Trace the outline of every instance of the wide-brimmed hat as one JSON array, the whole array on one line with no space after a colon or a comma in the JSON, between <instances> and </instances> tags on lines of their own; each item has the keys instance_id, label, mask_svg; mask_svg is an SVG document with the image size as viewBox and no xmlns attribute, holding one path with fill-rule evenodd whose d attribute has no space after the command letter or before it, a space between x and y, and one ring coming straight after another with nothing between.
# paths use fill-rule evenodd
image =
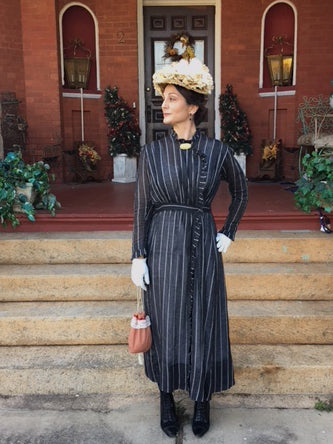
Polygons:
<instances>
[{"instance_id":1,"label":"wide-brimmed hat","mask_svg":"<svg viewBox=\"0 0 333 444\"><path fill-rule=\"evenodd\" d=\"M194 39L186 33L176 34L166 43L164 58L169 58L173 61L154 73L153 78L153 83L155 91L157 95L162 95L165 87L169 84L178 85L201 94L206 95L210 94L214 86L212 77L207 66L200 61L194 54ZM180 55L178 50L174 46L176 42L181 42L184 52Z\"/></svg>"}]
</instances>

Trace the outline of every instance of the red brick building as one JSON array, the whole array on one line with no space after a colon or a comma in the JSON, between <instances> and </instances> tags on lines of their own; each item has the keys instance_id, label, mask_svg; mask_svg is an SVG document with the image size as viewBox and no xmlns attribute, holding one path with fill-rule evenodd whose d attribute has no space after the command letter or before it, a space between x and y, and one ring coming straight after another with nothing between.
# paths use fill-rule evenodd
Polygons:
<instances>
[{"instance_id":1,"label":"red brick building","mask_svg":"<svg viewBox=\"0 0 333 444\"><path fill-rule=\"evenodd\" d=\"M231 83L242 108L247 114L253 135L254 154L247 161L247 177L257 177L261 139L273 139L274 91L268 73L265 51L272 37L278 34L287 36L294 61L291 85L278 87L276 122L276 135L288 147L295 146L297 135L296 111L304 96L328 95L332 92L330 82L333 77L333 58L331 25L333 17L333 4L331 0L295 0L291 1L251 0L194 0L190 1L158 0L87 0L69 2L65 0L3 0L1 4L0 63L0 93L13 91L20 102L19 112L29 124L26 156L35 159L45 156L45 147L59 146L56 167L58 183L69 179L66 152L72 151L74 142L82 139L81 116L81 98L79 89L70 89L64 71L64 60L68 55L70 40L80 39L91 54L91 65L89 81L83 95L84 139L93 141L102 158L100 175L104 180L112 176L112 160L107 151L107 128L104 115L103 90L108 85L117 85L121 96L135 106L142 133L142 143L149 139L150 123L159 122L158 103L152 93L150 77L157 63L158 52L168 33L184 28L193 31L203 58L210 66L215 82L215 90L211 105L211 134L220 137L218 106L218 98L227 83Z\"/></svg>"}]
</instances>

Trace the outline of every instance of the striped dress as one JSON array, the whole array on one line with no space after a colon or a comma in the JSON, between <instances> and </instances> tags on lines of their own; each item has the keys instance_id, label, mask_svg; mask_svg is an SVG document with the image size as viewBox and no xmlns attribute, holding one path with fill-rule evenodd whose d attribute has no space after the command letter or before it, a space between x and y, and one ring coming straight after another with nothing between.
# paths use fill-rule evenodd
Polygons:
<instances>
[{"instance_id":1,"label":"striped dress","mask_svg":"<svg viewBox=\"0 0 333 444\"><path fill-rule=\"evenodd\" d=\"M151 349L144 355L145 371L148 378L157 383L161 391L170 392L176 389L187 390L191 399L201 401L210 399L212 393L226 390L234 384L232 360L230 351L226 294L222 258L216 247L216 228L210 208L213 199L222 180L227 180L232 199L224 226L220 231L233 240L239 222L247 204L247 184L243 173L229 148L220 141L209 138L197 131L192 141L191 150L180 150L176 134L173 130L163 139L153 142L142 149L139 162L134 205L134 222L132 252L132 259L141 256L146 257L151 282L144 294L144 306L151 319L153 343Z\"/></svg>"}]
</instances>

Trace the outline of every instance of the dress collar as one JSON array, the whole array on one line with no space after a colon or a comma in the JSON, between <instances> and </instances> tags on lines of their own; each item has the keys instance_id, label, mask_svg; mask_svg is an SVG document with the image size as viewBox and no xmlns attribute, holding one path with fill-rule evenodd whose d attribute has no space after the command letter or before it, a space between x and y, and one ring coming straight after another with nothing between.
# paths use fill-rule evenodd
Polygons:
<instances>
[{"instance_id":1,"label":"dress collar","mask_svg":"<svg viewBox=\"0 0 333 444\"><path fill-rule=\"evenodd\" d=\"M196 131L193 136L191 140L192 143L196 141L200 138L200 134L201 134L199 129L197 127ZM169 133L174 140L182 140L183 142L183 139L178 139L178 135L177 134L172 127L169 132Z\"/></svg>"}]
</instances>

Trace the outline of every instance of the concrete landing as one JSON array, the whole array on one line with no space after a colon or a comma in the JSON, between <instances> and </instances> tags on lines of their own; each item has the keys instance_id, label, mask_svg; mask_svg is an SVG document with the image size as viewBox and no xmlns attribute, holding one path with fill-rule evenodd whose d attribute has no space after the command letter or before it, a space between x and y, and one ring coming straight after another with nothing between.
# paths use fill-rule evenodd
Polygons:
<instances>
[{"instance_id":1,"label":"concrete landing","mask_svg":"<svg viewBox=\"0 0 333 444\"><path fill-rule=\"evenodd\" d=\"M215 408L212 401L211 418L211 428L203 438L199 439L193 435L190 422L193 408L191 403L186 411L188 416L183 425L183 429L177 438L168 438L161 430L159 426L159 401L157 399L146 405L134 404L129 407L116 409L105 413L96 412L89 410L82 411L20 410L0 410L0 444L34 443L43 444L140 444L144 443L161 444L165 443L180 444L193 444L199 442L210 444L326 444L332 443L333 433L333 413L319 412L315 410L287 409L256 409L234 408Z\"/></svg>"}]
</instances>

